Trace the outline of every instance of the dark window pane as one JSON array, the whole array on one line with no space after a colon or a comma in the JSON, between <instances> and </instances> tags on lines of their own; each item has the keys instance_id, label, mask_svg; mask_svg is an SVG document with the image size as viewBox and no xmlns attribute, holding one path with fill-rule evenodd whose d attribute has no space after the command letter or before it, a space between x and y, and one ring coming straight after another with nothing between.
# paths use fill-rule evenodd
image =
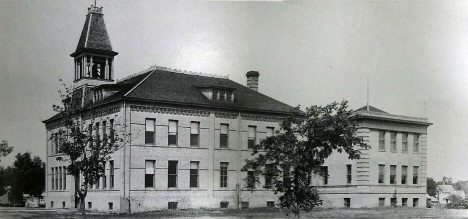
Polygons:
<instances>
[{"instance_id":1,"label":"dark window pane","mask_svg":"<svg viewBox=\"0 0 468 219\"><path fill-rule=\"evenodd\" d=\"M191 134L190 137L190 145L193 146L199 146L199 135L197 134Z\"/></svg>"},{"instance_id":2,"label":"dark window pane","mask_svg":"<svg viewBox=\"0 0 468 219\"><path fill-rule=\"evenodd\" d=\"M146 131L145 134L145 143L148 144L153 144L155 143L154 138L154 132L150 132Z\"/></svg>"},{"instance_id":3,"label":"dark window pane","mask_svg":"<svg viewBox=\"0 0 468 219\"><path fill-rule=\"evenodd\" d=\"M145 187L154 187L153 178L154 180L154 174L145 174Z\"/></svg>"},{"instance_id":4,"label":"dark window pane","mask_svg":"<svg viewBox=\"0 0 468 219\"><path fill-rule=\"evenodd\" d=\"M198 187L198 175L191 175L190 178L190 187Z\"/></svg>"},{"instance_id":5,"label":"dark window pane","mask_svg":"<svg viewBox=\"0 0 468 219\"><path fill-rule=\"evenodd\" d=\"M168 138L168 144L171 145L177 145L177 135L169 135Z\"/></svg>"},{"instance_id":6,"label":"dark window pane","mask_svg":"<svg viewBox=\"0 0 468 219\"><path fill-rule=\"evenodd\" d=\"M169 175L168 182L168 187L176 187L177 185L176 180L177 182L177 176L175 175Z\"/></svg>"},{"instance_id":7,"label":"dark window pane","mask_svg":"<svg viewBox=\"0 0 468 219\"><path fill-rule=\"evenodd\" d=\"M223 208L228 208L228 206L229 202L220 202L220 207Z\"/></svg>"},{"instance_id":8,"label":"dark window pane","mask_svg":"<svg viewBox=\"0 0 468 219\"><path fill-rule=\"evenodd\" d=\"M177 174L177 166L178 162L176 161L169 161L169 166L168 173L171 174Z\"/></svg>"},{"instance_id":9,"label":"dark window pane","mask_svg":"<svg viewBox=\"0 0 468 219\"><path fill-rule=\"evenodd\" d=\"M228 135L226 134L221 134L220 137L220 148L228 148Z\"/></svg>"},{"instance_id":10,"label":"dark window pane","mask_svg":"<svg viewBox=\"0 0 468 219\"><path fill-rule=\"evenodd\" d=\"M248 139L248 148L250 149L254 147L255 143L255 139Z\"/></svg>"}]
</instances>

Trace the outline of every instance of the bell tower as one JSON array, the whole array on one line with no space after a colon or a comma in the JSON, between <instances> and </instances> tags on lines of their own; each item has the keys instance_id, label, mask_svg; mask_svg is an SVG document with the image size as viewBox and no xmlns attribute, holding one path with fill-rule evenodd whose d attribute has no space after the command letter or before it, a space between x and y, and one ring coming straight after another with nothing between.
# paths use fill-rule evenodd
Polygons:
<instances>
[{"instance_id":1,"label":"bell tower","mask_svg":"<svg viewBox=\"0 0 468 219\"><path fill-rule=\"evenodd\" d=\"M74 79L75 87L81 87L83 84L91 87L98 86L102 84L114 83L114 58L118 53L112 50L111 44L104 21L103 14L103 8L91 5L88 9L88 13L86 19L76 50L70 56L74 58L75 70L75 75Z\"/></svg>"}]
</instances>

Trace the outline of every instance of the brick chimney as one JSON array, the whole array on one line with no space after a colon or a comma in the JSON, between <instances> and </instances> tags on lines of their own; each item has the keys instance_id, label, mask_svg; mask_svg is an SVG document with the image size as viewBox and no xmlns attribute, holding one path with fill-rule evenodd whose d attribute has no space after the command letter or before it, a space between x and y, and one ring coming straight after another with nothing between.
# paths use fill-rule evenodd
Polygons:
<instances>
[{"instance_id":1,"label":"brick chimney","mask_svg":"<svg viewBox=\"0 0 468 219\"><path fill-rule=\"evenodd\" d=\"M246 73L247 79L247 87L253 90L258 92L258 80L260 73L256 71L250 71Z\"/></svg>"}]
</instances>

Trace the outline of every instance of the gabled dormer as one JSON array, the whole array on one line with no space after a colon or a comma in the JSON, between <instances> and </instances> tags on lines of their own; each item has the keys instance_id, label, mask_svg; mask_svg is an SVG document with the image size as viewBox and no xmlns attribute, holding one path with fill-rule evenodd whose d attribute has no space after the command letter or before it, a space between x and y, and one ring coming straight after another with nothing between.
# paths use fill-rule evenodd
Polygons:
<instances>
[{"instance_id":1,"label":"gabled dormer","mask_svg":"<svg viewBox=\"0 0 468 219\"><path fill-rule=\"evenodd\" d=\"M234 102L234 94L235 88L226 87L214 86L209 86L203 87L205 86L201 86L197 87L202 94L210 100L214 101L229 102Z\"/></svg>"},{"instance_id":2,"label":"gabled dormer","mask_svg":"<svg viewBox=\"0 0 468 219\"><path fill-rule=\"evenodd\" d=\"M102 84L111 83L114 81L114 57L119 53L113 51L104 21L103 14L103 8L92 6L88 8L88 12L84 26L75 52L70 55L74 58L75 66L75 73L74 82L77 83L93 86L97 86Z\"/></svg>"}]
</instances>

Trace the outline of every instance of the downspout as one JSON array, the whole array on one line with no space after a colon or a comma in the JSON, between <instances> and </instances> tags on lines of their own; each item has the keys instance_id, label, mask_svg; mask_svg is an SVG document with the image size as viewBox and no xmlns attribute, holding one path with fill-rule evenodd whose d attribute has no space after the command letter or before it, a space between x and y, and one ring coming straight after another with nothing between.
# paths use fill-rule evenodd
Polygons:
<instances>
[{"instance_id":1,"label":"downspout","mask_svg":"<svg viewBox=\"0 0 468 219\"><path fill-rule=\"evenodd\" d=\"M242 124L241 111L239 111L238 114L238 130L239 136L238 134L239 142L238 140L239 144L237 149L238 151L239 162L238 171L238 182L236 186L237 204L237 209L240 209L241 204L240 203L241 189L240 185L241 181L241 174L242 156Z\"/></svg>"}]
</instances>

